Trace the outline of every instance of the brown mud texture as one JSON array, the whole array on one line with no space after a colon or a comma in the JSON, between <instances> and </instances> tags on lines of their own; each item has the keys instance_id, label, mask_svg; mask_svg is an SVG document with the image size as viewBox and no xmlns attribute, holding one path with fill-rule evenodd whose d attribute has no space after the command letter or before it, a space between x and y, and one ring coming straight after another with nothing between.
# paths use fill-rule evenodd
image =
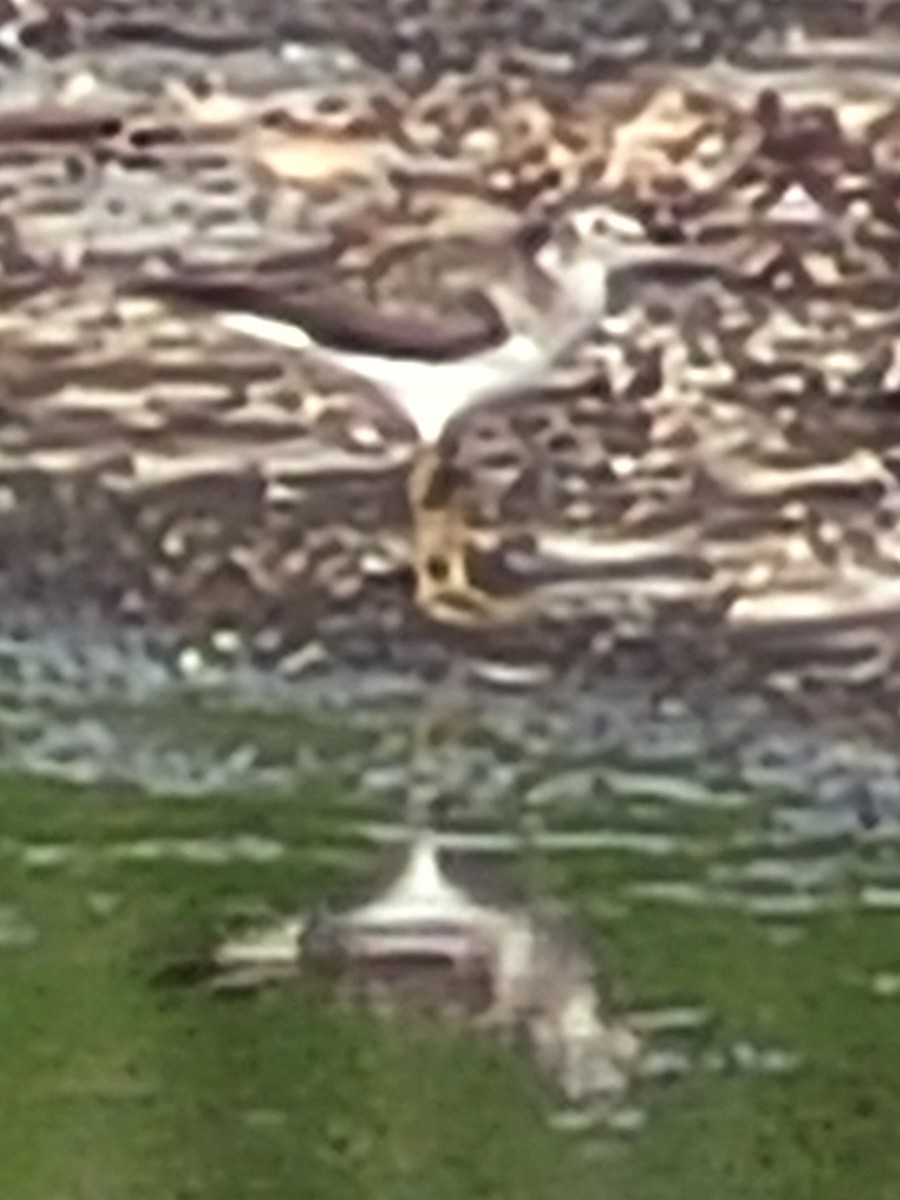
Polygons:
<instances>
[{"instance_id":1,"label":"brown mud texture","mask_svg":"<svg viewBox=\"0 0 900 1200\"><path fill-rule=\"evenodd\" d=\"M900 272L900 5L885 3L654 2L367 0L202 4L60 3L0 5L0 580L6 623L18 612L233 638L265 659L317 644L336 654L388 657L440 630L414 603L412 516L406 498L413 432L359 377L226 331L204 307L177 306L139 284L164 276L235 289L267 288L326 318L336 296L417 321L466 329L475 295L516 271L530 221L559 231L567 213L596 206L625 210L655 236L706 248L719 267L701 278L649 272L622 279L609 314L537 386L457 423L441 450L466 574L488 599L483 618L444 634L488 652L638 665L760 684L799 703L867 711L882 724L897 711L897 627L900 622ZM515 624L490 618L510 594L525 600Z\"/></svg>"}]
</instances>

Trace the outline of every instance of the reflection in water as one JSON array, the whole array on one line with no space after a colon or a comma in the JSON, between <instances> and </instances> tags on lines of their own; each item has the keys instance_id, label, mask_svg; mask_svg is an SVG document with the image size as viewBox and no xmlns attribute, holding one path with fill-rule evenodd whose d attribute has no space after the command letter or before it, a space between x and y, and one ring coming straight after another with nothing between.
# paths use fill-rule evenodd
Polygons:
<instances>
[{"instance_id":1,"label":"reflection in water","mask_svg":"<svg viewBox=\"0 0 900 1200\"><path fill-rule=\"evenodd\" d=\"M422 1011L524 1042L567 1101L570 1128L612 1099L614 1130L640 1131L644 1088L686 1075L787 1075L798 1066L794 1041L853 1067L811 1103L766 1110L761 1086L733 1125L767 1148L744 1159L743 1182L767 1196L795 1193L805 1146L823 1197L821 1161L867 1162L887 1150L871 1100L881 1058L895 1071L888 1028L874 1032L869 1059L843 980L887 1012L900 990L883 931L900 908L900 773L895 752L898 681L897 168L896 4L635 5L483 4L461 40L454 5L359 21L355 3L280 5L261 23L241 1L214 13L160 0L155 22L102 0L5 7L0 14L0 291L0 625L0 763L85 783L115 778L144 788L135 812L83 813L31 811L1 831L0 953L11 978L14 1061L34 1011L28 955L47 954L59 991L34 1059L7 1087L48 1108L64 1182L17 1181L36 1195L108 1191L129 1150L94 1165L84 1133L72 1140L58 1102L102 1100L104 1129L137 1096L141 1139L156 1157L154 1075L132 1077L145 1040L162 1062L184 1016L146 1036L124 1018L158 1019L124 987L124 944L204 899L215 927L278 905L308 872L304 912L218 946L214 987L255 987L303 976L377 1011ZM266 352L132 292L160 255L172 271L323 294L365 290L376 306L445 323L450 307L504 278L518 218L565 214L600 197L697 246L727 246L729 272L677 290L656 274L505 412L479 413L445 445L447 477L421 470L403 496L411 449L358 380ZM565 897L623 957L615 966L649 1010L611 1019L567 909L545 900L500 901L456 880L456 866L523 856L523 831L544 892ZM409 712L449 646L473 654L466 726L434 752L425 790L434 830L405 811L421 766L405 750ZM293 1146L296 1091L275 1071L252 1098L217 1073L175 1114L184 1143L232 1103L263 1140L282 1124ZM343 885L377 844L409 843L401 873L364 906L314 908L326 864ZM12 599L31 610L76 609L124 626L180 631L119 649L98 630L20 637ZM410 567L427 610L462 595L464 615L511 614L524 593L533 628L458 631L436 647L411 609ZM729 1194L739 1138L720 1147L676 1194ZM213 1163L177 1175L198 1196L231 1150L219 1135ZM315 739L297 709L339 711L342 729ZM202 1044L222 1012L199 995L190 1041ZM269 1192L265 1154L229 1187ZM814 728L802 730L753 697L783 696ZM791 1154L784 1179L764 1171L783 1125ZM280 1055L275 1004L251 1053ZM80 984L91 1019L70 1027L75 1054L59 1054ZM308 830L306 801L316 788L329 799L327 820ZM834 910L852 934L809 949ZM217 1067L240 1023L225 1020L210 1042ZM657 57L671 66L646 85L628 66ZM832 739L818 726L849 711L854 736ZM278 797L230 825L243 795ZM843 1194L876 1194L880 1184L840 1176ZM333 1142L355 1171L357 1147L339 1131ZM121 1193L158 1194L149 1175ZM559 666L585 670L553 691ZM782 992L757 976L790 975Z\"/></svg>"},{"instance_id":2,"label":"reflection in water","mask_svg":"<svg viewBox=\"0 0 900 1200\"><path fill-rule=\"evenodd\" d=\"M409 844L401 871L371 900L350 909L326 908L219 947L213 959L215 987L229 989L255 987L299 974L329 984L329 992L385 1014L420 1012L526 1043L544 1074L567 1102L586 1107L621 1096L638 1055L639 1041L625 1024L603 1014L592 962L579 944L561 906L533 899L517 903L487 902L447 876L440 839L433 827L439 815L434 802L441 794L440 759L434 752L437 727L448 722L451 699L459 701L459 680L453 674L430 693L414 722L404 834ZM510 848L521 851L521 835Z\"/></svg>"},{"instance_id":3,"label":"reflection in water","mask_svg":"<svg viewBox=\"0 0 900 1200\"><path fill-rule=\"evenodd\" d=\"M24 913L11 906L0 906L0 950L25 948L33 945L38 939L38 931Z\"/></svg>"},{"instance_id":4,"label":"reflection in water","mask_svg":"<svg viewBox=\"0 0 900 1200\"><path fill-rule=\"evenodd\" d=\"M314 978L328 978L335 993L388 1013L413 1009L523 1039L567 1102L586 1104L619 1096L638 1055L639 1041L624 1023L602 1017L592 965L574 939L561 911L552 906L500 907L479 902L443 874L434 838L422 833L413 842L400 875L378 896L357 908L295 919L221 946L214 957L216 988L254 988L301 973Z\"/></svg>"},{"instance_id":5,"label":"reflection in water","mask_svg":"<svg viewBox=\"0 0 900 1200\"><path fill-rule=\"evenodd\" d=\"M598 1120L612 1138L654 1129L656 1100L684 1076L712 1090L736 1076L804 1076L808 1051L792 1029L748 1013L722 1022L722 995L711 988L705 943L687 941L684 964L667 958L669 932L705 925L803 953L830 909L875 923L896 898L896 815L889 760L791 730L787 724L741 744L737 757L708 754L694 713L670 704L655 708L626 688L579 692L576 686L523 693L454 680L455 696L403 677L368 679L368 696L337 675L287 689L247 673L186 688L163 672L129 699L111 669L107 681L86 689L73 659L44 645L39 667L23 642L7 658L3 753L70 776L129 778L143 787L139 825L112 824L102 842L50 825L8 832L0 842L0 864L50 887L97 873L112 900L144 891L147 878L181 879L188 895L212 897L207 923L171 953L212 946L222 930L241 931L218 945L207 981L216 989L272 989L276 1005L285 987L342 998L384 1017L383 1028L404 1030L408 1011L472 1030L473 1038L521 1041L563 1108L553 1122L577 1132ZM347 907L345 887L393 847L407 854L396 876L366 905ZM873 794L879 821L855 821L841 799L862 780ZM893 964L882 957L861 973L862 991L884 1004ZM649 928L658 930L644 954L659 963L657 984L635 986L634 954ZM498 897L498 878L522 869L525 849L529 888L525 900ZM232 1021L200 991L190 1001L205 1022ZM269 1021L267 1006L239 1005L236 1021ZM307 828L305 812L327 795L326 820ZM609 947L611 970L594 971L599 944ZM28 679L28 706L15 704L17 677ZM718 713L723 729L733 735L738 716ZM732 970L720 943L708 950ZM182 796L174 805L146 788ZM410 726L423 732L411 756ZM322 894L338 899L318 911Z\"/></svg>"}]
</instances>

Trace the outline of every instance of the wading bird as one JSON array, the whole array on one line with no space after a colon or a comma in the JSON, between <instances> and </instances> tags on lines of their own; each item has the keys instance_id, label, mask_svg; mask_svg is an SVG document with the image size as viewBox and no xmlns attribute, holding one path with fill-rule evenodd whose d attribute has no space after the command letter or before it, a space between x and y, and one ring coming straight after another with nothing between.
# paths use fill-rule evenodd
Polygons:
<instances>
[{"instance_id":1,"label":"wading bird","mask_svg":"<svg viewBox=\"0 0 900 1200\"><path fill-rule=\"evenodd\" d=\"M414 524L414 557L418 602L430 615L461 620L486 616L485 597L471 584L466 564L467 534L442 447L448 428L462 415L544 384L554 364L596 330L607 309L610 279L616 272L665 260L697 265L697 257L683 245L652 243L640 222L601 206L566 215L555 228L528 222L519 239L521 270L473 294L444 321L386 312L349 293L312 291L289 299L270 288L222 280L171 276L149 284L154 292L210 307L225 328L310 357L364 379L413 430L417 440L407 488ZM699 265L711 266L708 254Z\"/></svg>"}]
</instances>

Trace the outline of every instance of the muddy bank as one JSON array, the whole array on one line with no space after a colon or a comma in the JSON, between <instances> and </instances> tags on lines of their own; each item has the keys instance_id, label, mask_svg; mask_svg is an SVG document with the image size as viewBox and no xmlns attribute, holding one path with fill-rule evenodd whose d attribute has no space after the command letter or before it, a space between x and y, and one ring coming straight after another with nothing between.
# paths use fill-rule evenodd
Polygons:
<instances>
[{"instance_id":1,"label":"muddy bank","mask_svg":"<svg viewBox=\"0 0 900 1200\"><path fill-rule=\"evenodd\" d=\"M577 662L599 677L645 678L658 693L762 690L817 720L835 718L890 738L897 705L898 542L897 278L900 223L895 200L900 109L893 77L896 15L891 7L690 5L673 15L661 6L483 5L469 13L390 3L378 6L240 6L191 18L104 4L10 11L0 66L0 291L0 572L6 625L93 621L106 629L168 630L205 653L248 654L261 664L438 662L451 650L536 671ZM615 311L538 389L460 424L446 447L473 574L488 593L528 596L527 621L446 634L414 610L405 486L411 431L354 379L226 334L207 315L136 294L135 282L160 273L274 287L301 298L338 291L397 312L440 321L469 294L517 271L516 233L524 219L551 222L587 203L613 204L641 217L650 232L710 248L721 267L707 278L644 277L622 280Z\"/></svg>"}]
</instances>

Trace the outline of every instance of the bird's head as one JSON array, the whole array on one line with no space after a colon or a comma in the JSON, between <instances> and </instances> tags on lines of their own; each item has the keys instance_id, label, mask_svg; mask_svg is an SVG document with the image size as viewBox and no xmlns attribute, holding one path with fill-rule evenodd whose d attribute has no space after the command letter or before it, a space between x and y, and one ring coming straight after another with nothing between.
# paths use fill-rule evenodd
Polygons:
<instances>
[{"instance_id":1,"label":"bird's head","mask_svg":"<svg viewBox=\"0 0 900 1200\"><path fill-rule=\"evenodd\" d=\"M541 248L542 266L551 274L560 275L574 268L581 268L587 262L603 264L607 273L633 266L682 258L690 253L677 226L647 225L634 216L603 204L575 210L565 215L556 238L550 240Z\"/></svg>"},{"instance_id":2,"label":"bird's head","mask_svg":"<svg viewBox=\"0 0 900 1200\"><path fill-rule=\"evenodd\" d=\"M568 297L573 306L585 311L605 308L610 276L633 269L650 270L658 266L710 269L715 263L710 254L686 243L677 227L650 226L631 215L606 205L597 205L576 210L566 215L555 237L546 241L536 256L537 265Z\"/></svg>"}]
</instances>

